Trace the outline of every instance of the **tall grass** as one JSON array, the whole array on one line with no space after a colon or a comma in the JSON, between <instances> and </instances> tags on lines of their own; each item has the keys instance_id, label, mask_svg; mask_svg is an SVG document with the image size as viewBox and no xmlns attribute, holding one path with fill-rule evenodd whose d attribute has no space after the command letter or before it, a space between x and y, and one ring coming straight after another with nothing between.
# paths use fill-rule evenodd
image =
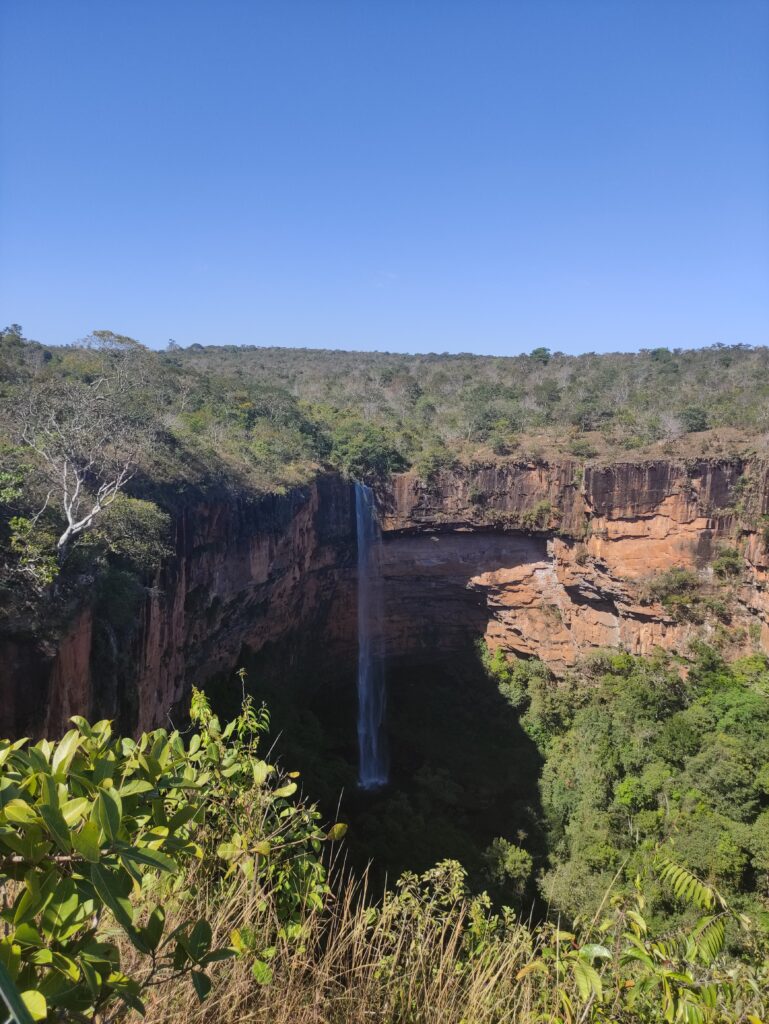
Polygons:
<instances>
[{"instance_id":1,"label":"tall grass","mask_svg":"<svg viewBox=\"0 0 769 1024\"><path fill-rule=\"evenodd\" d=\"M225 945L234 939L241 955L211 968L213 986L207 999L199 1004L187 980L150 988L145 995L147 1024L427 1024L608 1024L657 1024L663 1020L685 1024L767 1024L769 969L765 949L741 963L719 952L709 961L690 945L681 954L672 935L648 939L641 914L644 899L640 895L633 911L618 904L605 916L610 900L576 936L548 923L533 926L504 911L497 914L484 896L469 897L464 888L464 874L458 863L444 862L422 876L406 875L381 899L371 900L365 876L358 880L339 869L326 906L305 911L288 926L281 921L273 894L239 875L208 886L193 878L168 901L170 917L206 916L212 925L214 945ZM632 923L649 963L633 958L627 939ZM128 964L136 955L127 943L122 951Z\"/></svg>"},{"instance_id":2,"label":"tall grass","mask_svg":"<svg viewBox=\"0 0 769 1024\"><path fill-rule=\"evenodd\" d=\"M148 1024L214 1024L361 1024L407 1022L415 1024L492 1024L503 1021L531 1021L551 1003L556 1011L560 997L555 990L544 991L542 973L534 968L541 950L526 926L494 916L482 901L465 897L457 888L456 866L442 865L427 882L409 875L396 891L375 902L368 898L366 881L343 875L326 909L308 911L290 934L280 925L269 894L241 877L229 884L226 893L198 890L197 905L178 899L178 919L207 915L214 933L214 944L228 945L234 932L247 954L222 963L213 972L214 984L208 999L199 1005L189 985L168 984L151 989L145 1000ZM254 958L269 966L261 985L254 980ZM127 943L123 951L128 963L134 954Z\"/></svg>"}]
</instances>

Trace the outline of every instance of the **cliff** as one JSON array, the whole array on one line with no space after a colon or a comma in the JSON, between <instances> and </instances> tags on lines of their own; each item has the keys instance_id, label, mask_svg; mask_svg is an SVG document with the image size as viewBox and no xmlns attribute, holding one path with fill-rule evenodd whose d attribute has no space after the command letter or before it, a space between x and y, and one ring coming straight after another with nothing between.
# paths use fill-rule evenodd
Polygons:
<instances>
[{"instance_id":1,"label":"cliff","mask_svg":"<svg viewBox=\"0 0 769 1024\"><path fill-rule=\"evenodd\" d=\"M720 459L686 464L663 461L584 466L571 459L549 464L517 463L445 470L426 483L412 473L397 474L376 489L383 530L382 565L386 593L382 638L389 658L451 657L481 636L512 654L540 656L559 674L591 648L615 645L639 654L657 647L684 651L695 634L740 650L769 649L769 561L762 517L769 513L769 469L764 462ZM144 729L163 722L193 684L232 673L246 655L259 654L264 671L280 681L295 672L311 675L314 687L348 685L355 663L355 530L352 488L339 476L327 474L285 495L254 500L240 494L193 502L175 517L175 553L158 573L129 629L113 630L95 606L84 606L58 641L45 643L12 635L0 639L0 735L62 732L71 713L118 718L124 728ZM648 597L648 580L674 566L695 570L719 598L719 617L708 612L693 622ZM745 571L724 585L709 568L720 543L740 544Z\"/></svg>"},{"instance_id":2,"label":"cliff","mask_svg":"<svg viewBox=\"0 0 769 1024\"><path fill-rule=\"evenodd\" d=\"M769 502L767 466L759 461L715 460L692 463L652 462L580 467L575 461L548 465L515 464L439 473L427 484L410 473L397 476L382 496L383 526L389 538L384 560L395 617L400 620L401 637L391 636L390 648L417 643L417 608L403 612L410 586L419 590L418 577L438 595L441 581L451 577L454 596L461 585L476 598L468 601L465 616L477 632L480 624L488 644L519 655L541 657L559 674L592 647L617 646L636 654L648 654L656 647L684 651L695 635L722 642L718 621L682 621L657 601L648 600L643 583L674 567L702 572L704 583L728 599L729 643L747 651L757 643L769 651L769 607L766 542L759 528ZM740 534L745 556L745 574L728 587L716 588L709 567L719 544L732 544ZM411 538L405 554L403 538Z\"/></svg>"},{"instance_id":3,"label":"cliff","mask_svg":"<svg viewBox=\"0 0 769 1024\"><path fill-rule=\"evenodd\" d=\"M236 495L194 502L179 513L174 520L174 554L154 578L129 630L115 630L93 604L82 609L57 644L16 637L0 638L0 735L62 733L71 714L118 719L124 728L137 731L163 724L194 683L202 683L238 667L243 650L259 651L280 644L282 664L289 662L312 640L322 637L328 657L352 657L353 634L337 625L354 617L354 592L343 581L354 561L354 523L350 486L334 475L321 475L308 487L297 488L284 496L271 495L258 500Z\"/></svg>"}]
</instances>

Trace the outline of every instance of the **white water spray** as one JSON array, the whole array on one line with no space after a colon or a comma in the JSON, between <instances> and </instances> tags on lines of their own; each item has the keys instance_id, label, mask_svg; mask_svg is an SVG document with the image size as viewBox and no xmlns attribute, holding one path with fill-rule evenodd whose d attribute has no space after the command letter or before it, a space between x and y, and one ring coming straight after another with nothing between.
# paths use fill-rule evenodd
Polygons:
<instances>
[{"instance_id":1,"label":"white water spray","mask_svg":"<svg viewBox=\"0 0 769 1024\"><path fill-rule=\"evenodd\" d=\"M356 481L355 488L358 587L357 594L358 628L358 714L359 782L362 789L375 789L388 783L388 760L384 728L386 697L385 681L381 653L375 650L374 637L381 632L382 598L380 567L381 532L377 521L372 489Z\"/></svg>"}]
</instances>

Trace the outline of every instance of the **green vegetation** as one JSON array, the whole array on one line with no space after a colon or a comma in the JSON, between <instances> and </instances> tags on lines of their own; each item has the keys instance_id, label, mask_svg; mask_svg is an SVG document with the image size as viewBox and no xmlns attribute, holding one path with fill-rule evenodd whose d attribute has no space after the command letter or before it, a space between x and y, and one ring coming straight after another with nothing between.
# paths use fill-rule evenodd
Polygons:
<instances>
[{"instance_id":1,"label":"green vegetation","mask_svg":"<svg viewBox=\"0 0 769 1024\"><path fill-rule=\"evenodd\" d=\"M278 1024L337 1024L374 1019L385 1024L584 1022L753 1022L765 1020L769 957L765 933L713 880L684 866L664 838L635 847L625 882L617 871L595 901L585 889L576 893L584 907L568 928L553 919L530 925L483 893L472 893L461 865L448 859L420 874L407 872L377 900L368 895L365 883L323 866L322 850L345 833L342 824L322 831L317 810L295 799L297 783L259 758L258 740L269 720L246 700L240 715L224 728L197 691L191 708L196 730L185 737L159 730L135 741L113 737L108 724L74 720L75 728L57 743L0 742L0 884L5 928L0 957L36 1021L118 1021L138 1011L150 1022L268 1021ZM558 698L545 696L545 676L539 668L506 670L496 658L489 665L535 735L555 749L560 740ZM521 887L532 867L531 855L512 842L497 840L486 855L492 878ZM766 665L742 664L723 682L723 668L701 656L702 688L752 686L766 674ZM639 686L629 688L637 694L620 718L637 711ZM663 921L653 907L662 902L671 910ZM576 731L586 703L569 727ZM628 796L616 785L624 809ZM584 791L596 788L586 774Z\"/></svg>"},{"instance_id":2,"label":"green vegetation","mask_svg":"<svg viewBox=\"0 0 769 1024\"><path fill-rule=\"evenodd\" d=\"M143 1012L145 993L160 984L189 976L200 1000L210 991L209 966L235 954L232 944L216 945L208 919L185 913L185 905L215 889L223 899L233 874L271 891L275 927L288 936L297 930L306 907L320 908L327 893L326 874L319 857L322 841L342 837L345 826L335 825L327 834L319 828L316 810L291 801L298 784L258 757L258 737L267 727L269 717L246 700L239 716L223 729L201 693L194 692L191 715L199 730L186 737L160 729L137 740L114 737L106 720L93 725L74 717L74 728L58 742L41 741L31 748L25 740L0 743L0 884L4 933L0 943L0 961L16 984L35 1020L83 1020L96 1012L105 1021L115 1003ZM166 907L170 901L183 916L169 926ZM133 947L131 965L120 951L127 941ZM266 976L269 966L257 958L252 968Z\"/></svg>"},{"instance_id":3,"label":"green vegetation","mask_svg":"<svg viewBox=\"0 0 769 1024\"><path fill-rule=\"evenodd\" d=\"M559 685L537 663L507 662L498 654L486 662L505 699L521 714L521 724L545 757L541 777L542 811L546 828L547 863L538 884L544 899L571 919L586 916L612 884L627 892L653 850L679 863L719 890L735 908L748 914L769 933L769 661L762 655L747 656L727 665L713 649L700 645L684 681L678 664L669 657L639 658L615 652L597 653ZM646 889L648 912L655 923L668 928L678 912L660 886Z\"/></svg>"},{"instance_id":4,"label":"green vegetation","mask_svg":"<svg viewBox=\"0 0 769 1024\"><path fill-rule=\"evenodd\" d=\"M351 812L348 877L324 856L345 827L320 828L321 812L297 797L297 781L261 758L258 744L269 720L248 701L226 728L196 691L189 734L158 730L135 741L81 720L60 742L0 742L0 957L37 1019L108 1022L144 1007L149 1020L331 1024L375 1019L390 1024L433 1022L759 1022L765 1020L769 921L769 664L759 654L727 664L713 647L698 645L691 659L599 652L557 682L541 663L484 655L485 671L461 661L406 666L392 685L390 716L394 786L374 795L355 794L346 707L309 708L284 686L271 697L285 740L325 808L333 808L343 788ZM541 348L515 359L193 346L154 354L130 339L99 331L77 347L45 348L13 326L0 334L0 584L5 630L41 636L92 598L97 652L133 623L156 568L173 547L173 515L195 498L235 492L243 503L308 482L323 467L368 480L412 467L431 488L447 468L508 459L616 457L617 451L690 455L743 452L769 425L769 350L743 347L571 358ZM717 550L710 573L673 568L646 581L639 598L722 636L744 565L737 547ZM544 499L524 514L498 513L500 526L535 532L558 528L558 509ZM737 523L769 532L750 482L735 494ZM484 493L475 487L468 499L493 524Z\"/></svg>"},{"instance_id":5,"label":"green vegetation","mask_svg":"<svg viewBox=\"0 0 769 1024\"><path fill-rule=\"evenodd\" d=\"M675 620L700 625L708 621L716 624L719 638L723 632L723 626L731 623L735 605L735 584L739 583L745 568L744 558L736 548L720 546L717 550L711 563L712 575L676 567L652 575L644 580L639 587L639 600L646 605L658 601Z\"/></svg>"}]
</instances>

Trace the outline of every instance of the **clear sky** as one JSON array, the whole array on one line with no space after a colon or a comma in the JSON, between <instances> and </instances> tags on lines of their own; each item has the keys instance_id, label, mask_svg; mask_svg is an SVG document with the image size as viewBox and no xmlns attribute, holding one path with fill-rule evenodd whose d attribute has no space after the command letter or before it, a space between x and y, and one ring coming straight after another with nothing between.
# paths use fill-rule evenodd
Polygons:
<instances>
[{"instance_id":1,"label":"clear sky","mask_svg":"<svg viewBox=\"0 0 769 1024\"><path fill-rule=\"evenodd\" d=\"M570 352L769 342L769 0L79 0L3 0L0 4L0 321L21 323L27 335L51 343L68 343L99 327L126 333L148 344L239 343L420 351L520 352L541 345Z\"/></svg>"}]
</instances>

